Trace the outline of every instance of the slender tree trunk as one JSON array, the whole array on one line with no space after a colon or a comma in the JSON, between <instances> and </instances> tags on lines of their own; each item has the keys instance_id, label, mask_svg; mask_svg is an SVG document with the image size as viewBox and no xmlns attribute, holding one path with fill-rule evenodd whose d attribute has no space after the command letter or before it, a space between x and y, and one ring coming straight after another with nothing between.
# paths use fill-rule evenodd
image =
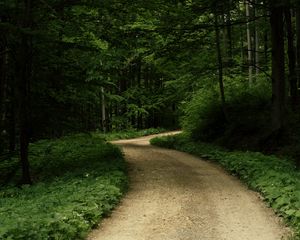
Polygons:
<instances>
[{"instance_id":1,"label":"slender tree trunk","mask_svg":"<svg viewBox=\"0 0 300 240\"><path fill-rule=\"evenodd\" d=\"M1 36L0 48L0 52L2 53L0 56L0 153L6 150L4 145L4 140L2 134L5 128L4 116L5 112L5 98L7 79L7 72L8 74L7 67L7 55L8 53L6 52L7 48L6 37L3 32L3 36Z\"/></svg>"},{"instance_id":2,"label":"slender tree trunk","mask_svg":"<svg viewBox=\"0 0 300 240\"><path fill-rule=\"evenodd\" d=\"M269 36L268 38L269 35L267 30L265 30L264 33L264 63L266 68L268 68L269 59L268 52L268 48L269 46L268 47Z\"/></svg>"},{"instance_id":3,"label":"slender tree trunk","mask_svg":"<svg viewBox=\"0 0 300 240\"><path fill-rule=\"evenodd\" d=\"M223 71L226 70L228 70L228 60L229 62L228 53L228 38L227 34L226 21L225 16L224 9L222 9L223 15L222 13L222 17L220 17L220 25L224 26L220 32L221 37L222 35L222 40L223 44L219 44L222 46L221 49L222 50L223 50L221 54L223 57Z\"/></svg>"},{"instance_id":4,"label":"slender tree trunk","mask_svg":"<svg viewBox=\"0 0 300 240\"><path fill-rule=\"evenodd\" d=\"M287 31L288 49L288 55L289 63L288 61L289 71L290 93L293 107L295 107L297 100L297 84L296 67L295 62L296 64L296 57L294 43L294 32L292 23L291 12L289 8L286 8L284 13L285 15L286 27Z\"/></svg>"},{"instance_id":5,"label":"slender tree trunk","mask_svg":"<svg viewBox=\"0 0 300 240\"><path fill-rule=\"evenodd\" d=\"M9 79L10 80L9 93L9 98L8 117L8 124L9 144L9 150L10 152L14 152L16 149L16 100L15 85L16 85L14 76Z\"/></svg>"},{"instance_id":6,"label":"slender tree trunk","mask_svg":"<svg viewBox=\"0 0 300 240\"><path fill-rule=\"evenodd\" d=\"M241 71L244 72L245 70L245 66L244 68L245 62L245 58L244 43L244 32L245 31L241 30L240 35L240 46L241 62Z\"/></svg>"},{"instance_id":7,"label":"slender tree trunk","mask_svg":"<svg viewBox=\"0 0 300 240\"><path fill-rule=\"evenodd\" d=\"M28 72L27 72L29 69L22 69L21 77L20 92L21 99L20 108L20 156L22 168L22 183L25 184L30 184L31 182L29 171L28 149L29 145L29 118L28 120L29 114L28 115L29 107L28 108L29 101L29 94L28 90L29 86L29 79ZM23 44L22 44L24 48L28 48L25 46L27 40L23 39ZM25 66L25 68L27 68L30 66Z\"/></svg>"},{"instance_id":8,"label":"slender tree trunk","mask_svg":"<svg viewBox=\"0 0 300 240\"><path fill-rule=\"evenodd\" d=\"M32 75L32 42L31 37L25 32L21 32L21 43L19 49L20 54L18 67L19 72L18 76L19 84L18 82L19 89L20 101L19 105L20 111L19 110L20 142L20 160L22 168L22 177L21 184L31 184L30 169L28 157L29 140L30 124L29 118L30 114L29 115L30 106L29 108L30 100L30 82ZM24 6L23 19L21 27L28 29L31 29L32 25L32 9L31 0L24 0Z\"/></svg>"},{"instance_id":9,"label":"slender tree trunk","mask_svg":"<svg viewBox=\"0 0 300 240\"><path fill-rule=\"evenodd\" d=\"M233 52L232 35L231 17L230 7L229 6L227 12L226 17L227 15L226 21L227 39L227 44L228 46L227 50L228 60L229 66L232 66L233 60ZM231 0L229 0L229 5L232 5Z\"/></svg>"},{"instance_id":10,"label":"slender tree trunk","mask_svg":"<svg viewBox=\"0 0 300 240\"><path fill-rule=\"evenodd\" d=\"M216 13L215 15L215 37L217 53L218 69L218 76L220 92L222 108L225 119L227 120L227 116L226 105L224 88L223 77L223 65L221 52L220 35L220 31L218 25L218 17Z\"/></svg>"},{"instance_id":11,"label":"slender tree trunk","mask_svg":"<svg viewBox=\"0 0 300 240\"><path fill-rule=\"evenodd\" d=\"M256 48L255 52L256 50L255 56L255 60L256 64L255 62L256 70L256 78L257 78L260 71L260 65L259 50L260 50L259 47L259 36L258 31L256 28L255 37L255 50ZM257 29L257 26L256 27Z\"/></svg>"},{"instance_id":12,"label":"slender tree trunk","mask_svg":"<svg viewBox=\"0 0 300 240\"><path fill-rule=\"evenodd\" d=\"M296 47L297 69L297 81L299 85L300 83L300 7L296 8Z\"/></svg>"},{"instance_id":13,"label":"slender tree trunk","mask_svg":"<svg viewBox=\"0 0 300 240\"><path fill-rule=\"evenodd\" d=\"M144 75L144 85L147 90L149 87L149 66L147 65L145 66Z\"/></svg>"},{"instance_id":14,"label":"slender tree trunk","mask_svg":"<svg viewBox=\"0 0 300 240\"><path fill-rule=\"evenodd\" d=\"M259 37L259 33L258 28L259 24L256 23L255 26L255 58L256 74L256 79L258 78L260 63L259 52L260 50L259 45L260 47ZM255 17L258 16L258 11L256 6L254 10L255 14ZM256 0L256 4L258 1Z\"/></svg>"},{"instance_id":15,"label":"slender tree trunk","mask_svg":"<svg viewBox=\"0 0 300 240\"><path fill-rule=\"evenodd\" d=\"M30 184L31 182L29 171L28 151L29 141L29 115L28 113L29 109L28 105L29 105L29 70L29 66L24 66L21 73L20 94L21 98L20 109L20 118L19 116L20 122L20 153L22 169L22 183L25 184ZM27 43L27 37L23 36L22 44L25 51L24 50L23 56L24 62L26 57L29 54ZM25 62L24 65L27 65L30 64Z\"/></svg>"},{"instance_id":16,"label":"slender tree trunk","mask_svg":"<svg viewBox=\"0 0 300 240\"><path fill-rule=\"evenodd\" d=\"M137 80L137 85L140 89L141 85L142 77L142 62L140 58L138 59L137 60L136 70ZM142 129L143 121L143 115L140 113L138 113L137 120L137 127L138 129ZM139 98L138 101L138 106L139 108L143 105L142 104L140 100Z\"/></svg>"},{"instance_id":17,"label":"slender tree trunk","mask_svg":"<svg viewBox=\"0 0 300 240\"><path fill-rule=\"evenodd\" d=\"M285 57L284 50L284 30L283 17L284 11L282 7L274 6L271 9L271 15L270 19L271 29L272 53L272 102L273 106L272 113L272 129L274 132L279 131L283 128L284 124L286 108L286 101L285 78L285 66L284 61Z\"/></svg>"},{"instance_id":18,"label":"slender tree trunk","mask_svg":"<svg viewBox=\"0 0 300 240\"><path fill-rule=\"evenodd\" d=\"M101 88L101 113L102 119L101 117L102 126L102 130L105 134L107 131L107 126L106 111L106 105L104 92L104 88L102 86Z\"/></svg>"},{"instance_id":19,"label":"slender tree trunk","mask_svg":"<svg viewBox=\"0 0 300 240\"><path fill-rule=\"evenodd\" d=\"M246 14L247 20L247 48L248 56L249 78L249 86L252 86L253 84L253 74L252 53L251 35L250 22L249 24L250 16L250 8L249 4L246 0L245 3Z\"/></svg>"},{"instance_id":20,"label":"slender tree trunk","mask_svg":"<svg viewBox=\"0 0 300 240\"><path fill-rule=\"evenodd\" d=\"M139 59L137 60L137 64L136 68L137 66L136 72L137 70L137 84L139 88L141 86L142 74L142 63L141 59Z\"/></svg>"}]
</instances>

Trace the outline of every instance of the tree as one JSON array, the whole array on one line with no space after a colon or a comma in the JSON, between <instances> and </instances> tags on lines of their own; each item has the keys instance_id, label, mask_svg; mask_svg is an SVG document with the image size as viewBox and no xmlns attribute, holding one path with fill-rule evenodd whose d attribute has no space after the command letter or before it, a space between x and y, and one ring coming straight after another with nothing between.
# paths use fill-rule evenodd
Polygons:
<instances>
[{"instance_id":1,"label":"tree","mask_svg":"<svg viewBox=\"0 0 300 240\"><path fill-rule=\"evenodd\" d=\"M247 45L248 59L249 77L249 86L252 86L253 84L253 67L252 44L251 36L250 23L249 24L250 18L250 6L248 1L246 0L245 3L246 14L247 20Z\"/></svg>"},{"instance_id":2,"label":"tree","mask_svg":"<svg viewBox=\"0 0 300 240\"><path fill-rule=\"evenodd\" d=\"M292 102L294 108L297 102L297 86L296 65L296 56L294 44L294 38L295 34L294 33L294 29L292 23L291 11L289 7L286 7L284 11L284 15L286 24L287 37L288 47L288 56L289 76L288 75L289 80L290 94Z\"/></svg>"},{"instance_id":3,"label":"tree","mask_svg":"<svg viewBox=\"0 0 300 240\"><path fill-rule=\"evenodd\" d=\"M283 129L285 121L286 103L285 66L284 61L285 57L284 50L284 26L283 22L284 10L283 6L279 6L275 4L272 4L270 10L271 37L272 47L272 105L272 131L278 131Z\"/></svg>"},{"instance_id":4,"label":"tree","mask_svg":"<svg viewBox=\"0 0 300 240\"><path fill-rule=\"evenodd\" d=\"M216 38L215 36L216 42L216 47L218 63L218 74L220 93L222 105L222 109L224 116L225 119L227 119L226 105L225 98L224 88L223 79L223 67L221 51L220 38L220 34L218 24L218 16L216 12L215 15L215 30Z\"/></svg>"},{"instance_id":5,"label":"tree","mask_svg":"<svg viewBox=\"0 0 300 240\"><path fill-rule=\"evenodd\" d=\"M24 0L24 4L23 13L21 17L22 22L20 26L25 31L21 33L19 49L20 55L17 64L18 71L18 75L19 82L18 82L20 98L20 110L19 114L20 124L20 158L22 169L22 184L31 184L31 179L29 169L28 151L29 145L29 134L30 125L29 127L30 118L29 120L30 112L30 84L32 76L32 41L31 37L25 30L31 31L32 23L32 4L31 0Z\"/></svg>"}]
</instances>

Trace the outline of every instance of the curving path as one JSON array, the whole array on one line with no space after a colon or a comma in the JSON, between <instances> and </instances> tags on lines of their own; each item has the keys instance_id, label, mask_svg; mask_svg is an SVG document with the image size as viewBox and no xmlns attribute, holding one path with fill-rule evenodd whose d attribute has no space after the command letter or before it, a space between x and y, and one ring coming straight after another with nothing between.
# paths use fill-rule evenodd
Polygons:
<instances>
[{"instance_id":1,"label":"curving path","mask_svg":"<svg viewBox=\"0 0 300 240\"><path fill-rule=\"evenodd\" d=\"M90 234L88 240L279 240L289 232L271 210L267 208L260 198L258 194L248 189L235 178L228 174L218 166L188 154L172 150L163 149L149 145L149 140L154 136L150 136L137 139L116 141L115 143L122 146L129 164L131 183L131 188L118 208L113 212L111 217L104 220L99 227Z\"/></svg>"}]
</instances>

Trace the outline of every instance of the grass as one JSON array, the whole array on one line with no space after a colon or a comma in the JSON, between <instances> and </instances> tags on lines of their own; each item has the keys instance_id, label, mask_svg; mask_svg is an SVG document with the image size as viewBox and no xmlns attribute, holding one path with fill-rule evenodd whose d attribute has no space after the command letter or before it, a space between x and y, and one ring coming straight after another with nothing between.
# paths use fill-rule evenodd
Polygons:
<instances>
[{"instance_id":1,"label":"grass","mask_svg":"<svg viewBox=\"0 0 300 240\"><path fill-rule=\"evenodd\" d=\"M29 239L33 240L58 239L84 239L89 231L98 223L100 219L109 214L120 199L127 187L126 165L122 153L119 148L106 142L99 136L85 134L66 137L55 140L43 140L30 145L30 159L32 174L35 184L31 186L15 187L13 184L0 188L0 239ZM17 173L16 179L20 178Z\"/></svg>"},{"instance_id":2,"label":"grass","mask_svg":"<svg viewBox=\"0 0 300 240\"><path fill-rule=\"evenodd\" d=\"M279 158L274 156L267 156L261 153L254 152L229 151L224 148L198 141L194 141L184 134L181 134L173 136L169 136L151 139L151 144L162 147L175 149L193 154L203 158L216 161L226 168L227 170L236 175L247 184L250 188L260 192L268 205L274 209L277 214L283 217L290 226L292 226L295 231L295 239L300 239L300 172L296 170L294 164L286 159Z\"/></svg>"}]
</instances>

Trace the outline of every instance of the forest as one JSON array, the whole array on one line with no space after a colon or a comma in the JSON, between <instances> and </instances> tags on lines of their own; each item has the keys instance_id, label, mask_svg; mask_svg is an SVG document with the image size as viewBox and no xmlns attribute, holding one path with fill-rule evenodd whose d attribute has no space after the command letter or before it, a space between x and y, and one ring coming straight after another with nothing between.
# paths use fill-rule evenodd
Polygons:
<instances>
[{"instance_id":1,"label":"forest","mask_svg":"<svg viewBox=\"0 0 300 240\"><path fill-rule=\"evenodd\" d=\"M83 239L100 218L109 212L127 189L126 166L122 152L106 140L144 135L182 128L189 146L195 143L209 144L230 151L258 152L280 158L295 172L296 199L290 201L296 206L289 216L300 232L299 192L300 139L300 3L296 0L155 0L149 1L133 0L58 0L22 1L0 0L0 223L0 239ZM94 179L108 186L100 191L102 195L90 197L88 201L104 200L107 193L111 198L97 214L91 206L80 210L80 217L68 216L67 220L57 213L51 220L34 209L41 199L48 198L50 212L59 194L69 195L78 183L78 196L71 197L75 202L85 196L89 185L90 189L99 189ZM31 211L37 212L34 225L22 218L20 224L25 228L17 228L11 217L19 215L30 216ZM172 148L171 142L184 141L169 138L170 143L156 143ZM64 210L66 215L72 206L66 199ZM45 195L44 188L53 189L53 195ZM19 206L23 200L29 205L26 209ZM5 209L18 209L9 215ZM65 181L71 183L63 192ZM42 227L46 223L50 226L45 231ZM55 219L65 223L56 225ZM94 161L97 157L104 160L100 162ZM207 155L205 150L197 155ZM85 161L91 161L87 167Z\"/></svg>"}]
</instances>

